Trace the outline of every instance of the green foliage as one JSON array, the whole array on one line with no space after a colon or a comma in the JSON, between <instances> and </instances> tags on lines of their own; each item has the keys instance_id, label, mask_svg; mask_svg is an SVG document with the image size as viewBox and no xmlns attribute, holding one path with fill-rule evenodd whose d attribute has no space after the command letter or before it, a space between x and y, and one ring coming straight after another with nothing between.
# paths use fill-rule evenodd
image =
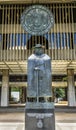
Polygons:
<instances>
[{"instance_id":1,"label":"green foliage","mask_svg":"<svg viewBox=\"0 0 76 130\"><path fill-rule=\"evenodd\" d=\"M18 92L19 90L19 88L17 87L12 87L11 89L11 93L13 91Z\"/></svg>"},{"instance_id":2,"label":"green foliage","mask_svg":"<svg viewBox=\"0 0 76 130\"><path fill-rule=\"evenodd\" d=\"M62 81L67 81L67 77L64 77Z\"/></svg>"},{"instance_id":3,"label":"green foliage","mask_svg":"<svg viewBox=\"0 0 76 130\"><path fill-rule=\"evenodd\" d=\"M54 93L55 97L59 98L60 97L61 98L65 97L65 92L63 88L55 88Z\"/></svg>"}]
</instances>

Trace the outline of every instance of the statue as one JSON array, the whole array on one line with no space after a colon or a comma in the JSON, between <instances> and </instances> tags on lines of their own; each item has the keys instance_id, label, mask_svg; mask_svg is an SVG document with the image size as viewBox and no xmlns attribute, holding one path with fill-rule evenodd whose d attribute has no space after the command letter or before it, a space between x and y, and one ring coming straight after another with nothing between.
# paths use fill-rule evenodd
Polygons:
<instances>
[{"instance_id":1,"label":"statue","mask_svg":"<svg viewBox=\"0 0 76 130\"><path fill-rule=\"evenodd\" d=\"M41 46L43 45L37 44L34 49L34 54L31 55L28 59L28 84L27 93L27 97L33 98L31 97L33 97L37 98L37 102L39 101L39 97L52 97L51 78L51 64L50 60L51 61L50 57L46 54L44 54L44 48Z\"/></svg>"},{"instance_id":2,"label":"statue","mask_svg":"<svg viewBox=\"0 0 76 130\"><path fill-rule=\"evenodd\" d=\"M33 98L37 99L35 101L37 102L32 102L32 100L27 100L26 104L25 113L25 129L28 130L32 130L30 129L37 130L47 130L52 129L50 130L55 130L55 123L54 106L53 102L41 102L40 98L47 98L52 97L52 89L51 67L51 61L50 57L46 54L44 54L44 49L42 45L38 44L37 44L34 49L34 54L31 55L28 59L28 70L27 75L28 73L27 90L27 99L31 99ZM38 36L47 33L54 24L54 18L52 12L45 7L46 6L38 5L34 5L32 6L31 6L23 12L21 18L21 22L22 26L24 29L25 30L32 35Z\"/></svg>"}]
</instances>

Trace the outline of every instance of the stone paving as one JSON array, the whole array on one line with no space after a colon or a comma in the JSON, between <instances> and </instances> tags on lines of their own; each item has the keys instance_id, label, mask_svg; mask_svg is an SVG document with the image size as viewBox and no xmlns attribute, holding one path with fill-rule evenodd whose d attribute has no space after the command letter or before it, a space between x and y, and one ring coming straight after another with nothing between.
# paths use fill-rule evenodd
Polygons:
<instances>
[{"instance_id":1,"label":"stone paving","mask_svg":"<svg viewBox=\"0 0 76 130\"><path fill-rule=\"evenodd\" d=\"M56 113L55 120L56 118L56 130L76 130L76 114L74 113Z\"/></svg>"},{"instance_id":2,"label":"stone paving","mask_svg":"<svg viewBox=\"0 0 76 130\"><path fill-rule=\"evenodd\" d=\"M25 130L25 122L24 124L25 120L25 113L24 112L22 113L0 113L0 130ZM56 121L55 120L56 126L56 130L76 130L76 113L68 113L62 112L64 113L55 113L55 119Z\"/></svg>"}]
</instances>

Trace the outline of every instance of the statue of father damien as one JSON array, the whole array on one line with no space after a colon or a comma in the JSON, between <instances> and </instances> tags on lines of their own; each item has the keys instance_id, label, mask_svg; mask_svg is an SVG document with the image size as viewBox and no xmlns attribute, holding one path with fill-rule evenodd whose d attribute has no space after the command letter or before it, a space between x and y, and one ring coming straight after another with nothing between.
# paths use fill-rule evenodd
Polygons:
<instances>
[{"instance_id":1,"label":"statue of father damien","mask_svg":"<svg viewBox=\"0 0 76 130\"><path fill-rule=\"evenodd\" d=\"M51 97L52 95L52 91L51 78L51 74L52 76L51 71L51 61L50 57L46 54L44 54L44 49L42 45L38 44L37 44L34 49L34 54L31 55L28 59L28 82L27 93L27 97L36 97L34 98L39 97Z\"/></svg>"}]
</instances>

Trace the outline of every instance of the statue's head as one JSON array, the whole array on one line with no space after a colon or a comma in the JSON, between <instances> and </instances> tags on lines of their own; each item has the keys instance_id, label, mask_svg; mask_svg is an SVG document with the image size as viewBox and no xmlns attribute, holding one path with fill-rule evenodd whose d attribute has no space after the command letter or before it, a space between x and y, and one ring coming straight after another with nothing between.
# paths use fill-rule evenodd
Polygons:
<instances>
[{"instance_id":1,"label":"statue's head","mask_svg":"<svg viewBox=\"0 0 76 130\"><path fill-rule=\"evenodd\" d=\"M34 48L34 53L37 55L42 55L44 52L44 47L40 44L36 44L36 46Z\"/></svg>"}]
</instances>

